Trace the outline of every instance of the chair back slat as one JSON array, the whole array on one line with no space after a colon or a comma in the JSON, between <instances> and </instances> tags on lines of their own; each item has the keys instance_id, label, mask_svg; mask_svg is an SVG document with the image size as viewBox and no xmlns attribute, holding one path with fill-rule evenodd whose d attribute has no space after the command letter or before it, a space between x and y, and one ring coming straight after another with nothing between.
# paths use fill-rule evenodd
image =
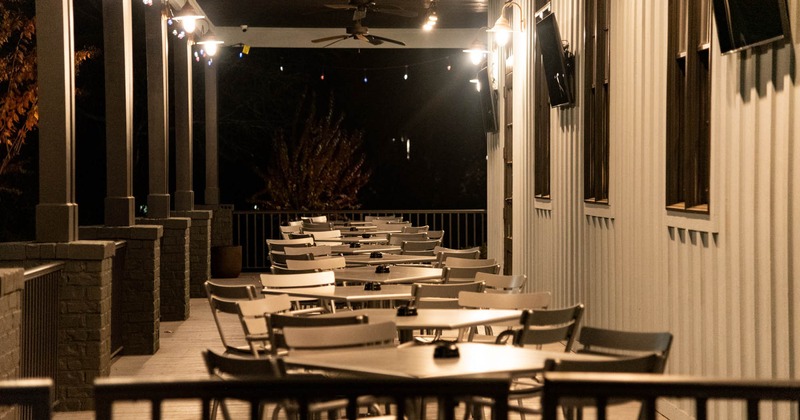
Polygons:
<instances>
[{"instance_id":1,"label":"chair back slat","mask_svg":"<svg viewBox=\"0 0 800 420\"><path fill-rule=\"evenodd\" d=\"M514 310L531 309L546 309L551 303L552 297L550 292L516 293L514 294L502 293L490 293L488 290L482 293L463 291L459 292L459 304L463 307L472 308L495 309L510 309Z\"/></svg>"},{"instance_id":2,"label":"chair back slat","mask_svg":"<svg viewBox=\"0 0 800 420\"><path fill-rule=\"evenodd\" d=\"M291 350L319 350L368 346L384 346L393 345L396 335L396 326L394 322L384 322L375 324L363 324L319 327L287 327L282 330L287 347Z\"/></svg>"},{"instance_id":3,"label":"chair back slat","mask_svg":"<svg viewBox=\"0 0 800 420\"><path fill-rule=\"evenodd\" d=\"M577 304L566 308L541 310L524 311L521 317L522 329L519 333L515 335L514 344L519 346L530 345L540 345L559 342L565 343L565 351L571 351L584 311L584 304Z\"/></svg>"},{"instance_id":4,"label":"chair back slat","mask_svg":"<svg viewBox=\"0 0 800 420\"><path fill-rule=\"evenodd\" d=\"M336 317L305 317L279 314L275 313L266 315L266 323L268 330L272 353L277 354L282 351L288 350L283 333L284 328L289 327L301 328L316 327L324 327L346 325L363 324L368 323L368 317L364 315L356 315Z\"/></svg>"}]
</instances>

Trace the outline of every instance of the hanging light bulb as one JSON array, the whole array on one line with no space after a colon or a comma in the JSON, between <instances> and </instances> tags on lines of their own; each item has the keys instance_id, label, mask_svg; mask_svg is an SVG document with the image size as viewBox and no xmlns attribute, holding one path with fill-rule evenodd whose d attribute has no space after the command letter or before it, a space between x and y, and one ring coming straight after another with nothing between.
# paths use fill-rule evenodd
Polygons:
<instances>
[{"instance_id":1,"label":"hanging light bulb","mask_svg":"<svg viewBox=\"0 0 800 420\"><path fill-rule=\"evenodd\" d=\"M153 2L152 0L143 0L143 4L147 6L152 6Z\"/></svg>"},{"instance_id":2,"label":"hanging light bulb","mask_svg":"<svg viewBox=\"0 0 800 420\"><path fill-rule=\"evenodd\" d=\"M323 67L321 72L320 79L320 80L324 81L325 79L325 74L324 67Z\"/></svg>"},{"instance_id":3,"label":"hanging light bulb","mask_svg":"<svg viewBox=\"0 0 800 420\"><path fill-rule=\"evenodd\" d=\"M447 58L447 67L446 65L447 71L451 71L451 65L449 55Z\"/></svg>"},{"instance_id":4,"label":"hanging light bulb","mask_svg":"<svg viewBox=\"0 0 800 420\"><path fill-rule=\"evenodd\" d=\"M196 24L197 20L205 18L205 16L197 12L187 0L182 7L178 13L174 16L174 20L180 21L182 24L185 31L191 33L196 29Z\"/></svg>"},{"instance_id":5,"label":"hanging light bulb","mask_svg":"<svg viewBox=\"0 0 800 420\"><path fill-rule=\"evenodd\" d=\"M406 64L405 69L404 80L408 80L408 67Z\"/></svg>"},{"instance_id":6,"label":"hanging light bulb","mask_svg":"<svg viewBox=\"0 0 800 420\"><path fill-rule=\"evenodd\" d=\"M210 56L214 56L218 50L218 46L225 42L216 38L216 37L211 31L207 31L204 35L196 44L203 46L206 54Z\"/></svg>"},{"instance_id":7,"label":"hanging light bulb","mask_svg":"<svg viewBox=\"0 0 800 420\"><path fill-rule=\"evenodd\" d=\"M470 62L475 65L480 64L483 60L484 56L489 52L486 48L486 44L477 38L475 38L469 48L462 51L469 55Z\"/></svg>"},{"instance_id":8,"label":"hanging light bulb","mask_svg":"<svg viewBox=\"0 0 800 420\"><path fill-rule=\"evenodd\" d=\"M368 83L367 72L366 74L366 69L364 69L363 76L363 81L365 84Z\"/></svg>"}]
</instances>

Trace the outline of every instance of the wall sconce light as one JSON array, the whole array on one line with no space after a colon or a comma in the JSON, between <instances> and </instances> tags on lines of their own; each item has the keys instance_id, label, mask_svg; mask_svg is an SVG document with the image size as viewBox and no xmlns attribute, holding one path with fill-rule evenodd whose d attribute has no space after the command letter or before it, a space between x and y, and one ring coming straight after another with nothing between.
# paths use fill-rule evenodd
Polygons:
<instances>
[{"instance_id":1,"label":"wall sconce light","mask_svg":"<svg viewBox=\"0 0 800 420\"><path fill-rule=\"evenodd\" d=\"M495 42L501 47L506 45L510 37L513 32L513 28L511 23L505 16L506 9L515 6L519 9L520 15L520 30L525 31L525 22L522 18L522 9L520 5L514 1L508 1L503 6L500 13L500 16L492 27L492 28L486 30L495 34Z\"/></svg>"},{"instance_id":2,"label":"wall sconce light","mask_svg":"<svg viewBox=\"0 0 800 420\"><path fill-rule=\"evenodd\" d=\"M206 32L200 40L195 43L199 45L202 45L204 49L206 54L210 56L214 56L218 50L218 46L224 43L224 41L217 39L215 35L210 31Z\"/></svg>"},{"instance_id":3,"label":"wall sconce light","mask_svg":"<svg viewBox=\"0 0 800 420\"><path fill-rule=\"evenodd\" d=\"M188 33L192 33L196 28L196 20L201 19L205 18L205 16L196 11L189 2L188 0L183 4L183 6L173 18L173 20L179 21L182 23L184 30Z\"/></svg>"}]
</instances>

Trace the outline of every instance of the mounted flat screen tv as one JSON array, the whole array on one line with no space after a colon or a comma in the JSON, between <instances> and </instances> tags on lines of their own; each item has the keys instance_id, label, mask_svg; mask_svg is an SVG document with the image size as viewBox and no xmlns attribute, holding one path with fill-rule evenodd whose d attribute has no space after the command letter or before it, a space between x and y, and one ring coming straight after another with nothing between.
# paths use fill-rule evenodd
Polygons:
<instances>
[{"instance_id":1,"label":"mounted flat screen tv","mask_svg":"<svg viewBox=\"0 0 800 420\"><path fill-rule=\"evenodd\" d=\"M714 0L713 5L721 53L726 54L732 53L756 46L788 38L790 33L788 12L786 0Z\"/></svg>"},{"instance_id":2,"label":"mounted flat screen tv","mask_svg":"<svg viewBox=\"0 0 800 420\"><path fill-rule=\"evenodd\" d=\"M541 54L542 62L547 84L549 99L551 107L564 107L573 105L572 72L572 54L567 50L562 42L556 18L554 13L550 13L536 23L536 32Z\"/></svg>"},{"instance_id":3,"label":"mounted flat screen tv","mask_svg":"<svg viewBox=\"0 0 800 420\"><path fill-rule=\"evenodd\" d=\"M479 70L477 77L477 89L479 93L482 116L483 125L486 133L494 133L498 131L498 126L496 112L496 94L489 77L488 67L484 67Z\"/></svg>"}]
</instances>

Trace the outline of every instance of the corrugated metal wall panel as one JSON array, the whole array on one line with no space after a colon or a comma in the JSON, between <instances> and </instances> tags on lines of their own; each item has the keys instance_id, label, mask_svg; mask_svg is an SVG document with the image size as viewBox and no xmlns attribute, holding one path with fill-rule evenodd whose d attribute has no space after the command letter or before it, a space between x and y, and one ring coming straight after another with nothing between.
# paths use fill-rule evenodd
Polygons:
<instances>
[{"instance_id":1,"label":"corrugated metal wall panel","mask_svg":"<svg viewBox=\"0 0 800 420\"><path fill-rule=\"evenodd\" d=\"M552 210L536 208L532 199L515 206L515 225L531 222L532 234L515 246L515 257L538 290L552 290L557 306L581 300L587 304L586 324L637 330L669 330L676 336L667 372L719 376L799 377L800 331L800 287L797 283L800 252L800 74L795 58L800 52L800 4L788 1L795 42L729 55L719 55L715 32L712 49L711 180L711 216L699 221L664 210L666 131L666 69L667 1L624 0L611 2L611 205L605 210L587 212L582 201L583 159L581 109L584 95L577 91L577 107L551 111ZM583 1L553 1L551 7L557 15L563 39L568 40L577 56L576 86L582 86ZM714 405L714 418L737 418L741 413L735 405ZM524 172L529 179L515 183L514 199L527 193L515 190L533 184L532 173ZM688 406L681 404L664 406L672 418L679 418ZM771 413L774 418L798 418L782 406ZM517 207L533 215L532 219L517 218ZM515 105L531 99L515 93ZM515 92L528 91L520 85L515 85ZM530 84L534 80L531 72L525 80ZM533 124L533 115L523 121Z\"/></svg>"}]
</instances>

